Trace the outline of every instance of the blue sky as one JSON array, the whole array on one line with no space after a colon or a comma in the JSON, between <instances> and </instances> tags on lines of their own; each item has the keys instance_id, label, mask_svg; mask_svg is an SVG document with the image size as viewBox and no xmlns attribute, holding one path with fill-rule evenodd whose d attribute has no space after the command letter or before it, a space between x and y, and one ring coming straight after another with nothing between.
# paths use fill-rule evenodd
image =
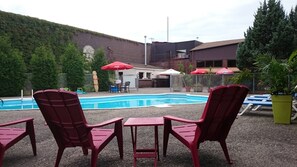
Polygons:
<instances>
[{"instance_id":1,"label":"blue sky","mask_svg":"<svg viewBox=\"0 0 297 167\"><path fill-rule=\"evenodd\" d=\"M33 17L89 30L131 40L140 42L144 42L144 36L147 36L147 42L156 41L164 42L167 41L167 32L169 32L169 42L176 42L192 40L198 40L202 42L209 42L243 38L246 31L253 23L255 14L260 5L264 0L192 0L177 1L173 0L152 0L148 1L132 0L110 0L106 1L90 0L79 1L67 0L26 0L22 1L18 0L0 0L0 10ZM287 14L297 4L296 0L280 0ZM166 30L169 26L169 31Z\"/></svg>"}]
</instances>

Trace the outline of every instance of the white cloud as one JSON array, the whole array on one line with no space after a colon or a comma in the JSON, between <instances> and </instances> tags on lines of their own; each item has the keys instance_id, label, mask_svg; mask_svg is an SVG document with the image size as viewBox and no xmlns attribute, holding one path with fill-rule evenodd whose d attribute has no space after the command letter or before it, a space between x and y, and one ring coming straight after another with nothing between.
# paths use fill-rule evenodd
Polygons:
<instances>
[{"instance_id":1,"label":"white cloud","mask_svg":"<svg viewBox=\"0 0 297 167\"><path fill-rule=\"evenodd\" d=\"M198 36L200 41L204 42L231 39L243 38L243 34L253 22L255 13L263 0L209 0L205 1L199 0L187 0L183 1L165 0L153 0L149 1L129 0L122 1L118 0L101 1L95 0L74 1L70 0L42 0L28 0L24 1L14 0L0 0L0 10L35 17L54 22L73 26L94 31L141 42L144 42L144 35L158 41L166 41L167 37L167 17L169 17L169 40L173 42L190 40L194 40ZM282 4L287 12L297 3L290 0L282 0Z\"/></svg>"}]
</instances>

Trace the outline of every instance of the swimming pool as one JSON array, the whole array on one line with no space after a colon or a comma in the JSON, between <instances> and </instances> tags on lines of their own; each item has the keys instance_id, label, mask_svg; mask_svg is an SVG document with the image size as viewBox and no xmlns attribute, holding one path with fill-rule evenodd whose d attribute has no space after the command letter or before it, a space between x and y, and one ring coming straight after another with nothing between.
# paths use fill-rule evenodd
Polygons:
<instances>
[{"instance_id":1,"label":"swimming pool","mask_svg":"<svg viewBox=\"0 0 297 167\"><path fill-rule=\"evenodd\" d=\"M91 97L80 97L80 102L83 109L112 109L131 108L148 107L152 106L159 107L167 107L171 105L186 104L197 104L206 103L208 96L195 95L183 94L133 94L129 95L119 95L113 96ZM0 110L20 110L39 109L34 99L23 98L23 100L19 99L15 99L3 100L3 104L0 103Z\"/></svg>"}]
</instances>

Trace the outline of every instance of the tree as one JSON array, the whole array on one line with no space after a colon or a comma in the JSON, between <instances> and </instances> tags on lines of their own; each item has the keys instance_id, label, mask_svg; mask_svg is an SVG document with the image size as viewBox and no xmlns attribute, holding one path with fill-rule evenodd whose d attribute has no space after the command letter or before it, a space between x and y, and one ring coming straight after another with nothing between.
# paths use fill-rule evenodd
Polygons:
<instances>
[{"instance_id":1,"label":"tree","mask_svg":"<svg viewBox=\"0 0 297 167\"><path fill-rule=\"evenodd\" d=\"M254 71L253 65L255 60L258 55L271 55L278 59L288 58L294 49L293 45L294 37L294 29L288 18L285 13L283 8L279 1L272 0L268 0L268 3L264 0L263 4L258 8L253 25L253 27L249 27L247 31L244 35L245 37L245 41L239 47L237 51L237 65L240 69L249 68Z\"/></svg>"},{"instance_id":2,"label":"tree","mask_svg":"<svg viewBox=\"0 0 297 167\"><path fill-rule=\"evenodd\" d=\"M94 59L92 60L91 65L92 70L97 72L97 74L99 81L99 91L105 91L109 90L109 72L105 70L101 70L101 67L107 64L107 62L103 49L98 49L95 53Z\"/></svg>"},{"instance_id":3,"label":"tree","mask_svg":"<svg viewBox=\"0 0 297 167\"><path fill-rule=\"evenodd\" d=\"M36 48L33 54L30 62L32 73L32 80L31 80L33 88L35 91L39 90L48 89L52 89L57 88L58 83L58 79L57 66L55 61L55 57L51 49L45 46L41 46Z\"/></svg>"},{"instance_id":4,"label":"tree","mask_svg":"<svg viewBox=\"0 0 297 167\"><path fill-rule=\"evenodd\" d=\"M13 48L12 49L11 43L8 36L0 36L0 89L0 97L3 96L15 96L20 94L20 90L23 89L26 77L25 74L26 68L21 52Z\"/></svg>"},{"instance_id":5,"label":"tree","mask_svg":"<svg viewBox=\"0 0 297 167\"><path fill-rule=\"evenodd\" d=\"M295 9L292 8L290 13L289 16L290 23L291 23L294 29L294 49L297 49L297 6L296 4Z\"/></svg>"},{"instance_id":6,"label":"tree","mask_svg":"<svg viewBox=\"0 0 297 167\"><path fill-rule=\"evenodd\" d=\"M82 53L78 50L74 44L70 43L69 43L66 48L64 53L62 57L62 70L65 74L66 73L67 86L72 90L77 90L77 88L82 87L83 87L84 83L84 58Z\"/></svg>"}]
</instances>

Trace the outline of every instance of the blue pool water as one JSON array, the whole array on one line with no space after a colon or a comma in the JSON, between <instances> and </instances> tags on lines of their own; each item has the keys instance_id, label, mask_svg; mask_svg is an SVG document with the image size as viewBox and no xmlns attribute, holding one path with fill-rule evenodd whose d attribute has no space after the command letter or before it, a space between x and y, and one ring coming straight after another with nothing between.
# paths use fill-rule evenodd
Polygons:
<instances>
[{"instance_id":1,"label":"blue pool water","mask_svg":"<svg viewBox=\"0 0 297 167\"><path fill-rule=\"evenodd\" d=\"M110 109L131 108L148 107L152 106L159 107L166 107L171 105L186 104L197 104L206 103L208 96L202 96L183 94L139 94L137 95L119 95L115 96L93 97L81 97L80 99L81 105L83 109ZM39 109L34 99L22 99L24 100L16 99L12 99L8 100L3 100L3 105L0 101L0 110L20 110Z\"/></svg>"}]
</instances>

